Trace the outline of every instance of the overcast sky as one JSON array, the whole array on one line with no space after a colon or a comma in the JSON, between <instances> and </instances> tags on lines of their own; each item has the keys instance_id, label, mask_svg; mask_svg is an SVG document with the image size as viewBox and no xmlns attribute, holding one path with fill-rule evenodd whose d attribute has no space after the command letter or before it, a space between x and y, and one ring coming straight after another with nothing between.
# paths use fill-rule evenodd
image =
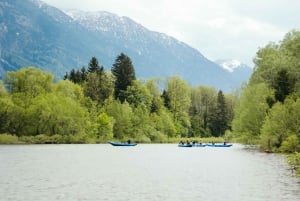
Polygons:
<instances>
[{"instance_id":1,"label":"overcast sky","mask_svg":"<svg viewBox=\"0 0 300 201\"><path fill-rule=\"evenodd\" d=\"M107 11L122 16L127 16L151 30L168 34L182 41L199 50L203 55L212 60L225 59L237 59L244 63L253 66L252 61L258 49L265 46L271 41L278 42L283 39L284 35L291 30L300 28L300 0L212 0L42 0L49 4L62 9L78 9L86 11Z\"/></svg>"}]
</instances>

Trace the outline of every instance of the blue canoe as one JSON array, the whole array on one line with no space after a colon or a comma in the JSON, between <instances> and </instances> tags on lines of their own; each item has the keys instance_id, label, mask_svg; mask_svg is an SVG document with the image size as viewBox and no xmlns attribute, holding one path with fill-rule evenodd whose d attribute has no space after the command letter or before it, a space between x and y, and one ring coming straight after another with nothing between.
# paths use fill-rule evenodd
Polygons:
<instances>
[{"instance_id":1,"label":"blue canoe","mask_svg":"<svg viewBox=\"0 0 300 201\"><path fill-rule=\"evenodd\" d=\"M196 143L197 144L192 144L193 147L206 147L207 145L206 144L202 144Z\"/></svg>"},{"instance_id":2,"label":"blue canoe","mask_svg":"<svg viewBox=\"0 0 300 201\"><path fill-rule=\"evenodd\" d=\"M229 144L225 143L227 144L206 144L206 146L213 147L231 147L232 145L233 144Z\"/></svg>"},{"instance_id":3,"label":"blue canoe","mask_svg":"<svg viewBox=\"0 0 300 201\"><path fill-rule=\"evenodd\" d=\"M192 147L194 145L190 144L178 144L178 147Z\"/></svg>"},{"instance_id":4,"label":"blue canoe","mask_svg":"<svg viewBox=\"0 0 300 201\"><path fill-rule=\"evenodd\" d=\"M135 146L138 144L136 143L128 143L116 142L111 141L107 142L114 146Z\"/></svg>"}]
</instances>

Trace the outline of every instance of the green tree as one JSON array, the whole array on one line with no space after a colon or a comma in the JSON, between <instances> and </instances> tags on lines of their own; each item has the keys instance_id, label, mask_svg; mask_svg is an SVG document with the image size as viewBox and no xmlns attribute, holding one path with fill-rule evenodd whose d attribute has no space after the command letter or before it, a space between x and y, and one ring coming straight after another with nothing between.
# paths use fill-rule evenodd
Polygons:
<instances>
[{"instance_id":1,"label":"green tree","mask_svg":"<svg viewBox=\"0 0 300 201\"><path fill-rule=\"evenodd\" d=\"M161 96L161 97L163 100L164 105L167 109L171 110L170 99L170 98L166 90L163 90L163 92Z\"/></svg>"},{"instance_id":2,"label":"green tree","mask_svg":"<svg viewBox=\"0 0 300 201\"><path fill-rule=\"evenodd\" d=\"M79 85L72 82L68 80L59 80L53 87L53 91L58 95L59 95L71 98L73 100L82 103L85 99L82 87Z\"/></svg>"},{"instance_id":3,"label":"green tree","mask_svg":"<svg viewBox=\"0 0 300 201\"><path fill-rule=\"evenodd\" d=\"M283 69L278 72L273 85L271 86L274 88L275 92L275 99L283 103L286 97L294 91L294 87L295 83L293 79L292 80L288 74L288 71L285 69Z\"/></svg>"},{"instance_id":4,"label":"green tree","mask_svg":"<svg viewBox=\"0 0 300 201\"><path fill-rule=\"evenodd\" d=\"M132 109L130 106L127 102L121 103L120 101L116 100L108 100L110 101L106 101L105 110L106 114L114 119L114 126L113 128L114 138L122 140L126 140L134 135L132 131L133 127L133 121L132 123L133 113Z\"/></svg>"},{"instance_id":5,"label":"green tree","mask_svg":"<svg viewBox=\"0 0 300 201\"><path fill-rule=\"evenodd\" d=\"M176 137L177 135L176 127L172 115L169 111L165 110L161 110L159 114L155 113L151 114L150 118L153 123L153 127L158 131L162 133L168 137L169 138Z\"/></svg>"},{"instance_id":6,"label":"green tree","mask_svg":"<svg viewBox=\"0 0 300 201\"><path fill-rule=\"evenodd\" d=\"M113 138L113 126L114 122L112 118L107 115L107 114L103 112L99 114L97 120L97 139L101 141L105 141Z\"/></svg>"},{"instance_id":7,"label":"green tree","mask_svg":"<svg viewBox=\"0 0 300 201\"><path fill-rule=\"evenodd\" d=\"M179 133L183 136L187 136L189 131L190 125L190 120L188 114L191 102L190 91L190 89L186 82L181 79L182 78L176 77L172 77L167 80L167 88L166 93L170 100L170 111L172 112L173 116L174 119L177 124L178 133Z\"/></svg>"},{"instance_id":8,"label":"green tree","mask_svg":"<svg viewBox=\"0 0 300 201\"><path fill-rule=\"evenodd\" d=\"M274 97L273 92L264 82L259 84L249 85L243 92L241 96L240 101L235 111L235 115L234 119L232 123L232 128L236 136L239 137L247 143L252 143L256 141L260 138L260 131L266 117L268 113L269 107L268 103L266 101L267 97Z\"/></svg>"},{"instance_id":9,"label":"green tree","mask_svg":"<svg viewBox=\"0 0 300 201\"><path fill-rule=\"evenodd\" d=\"M228 106L227 108L225 97L222 91L221 90L218 92L216 105L215 109L211 122L210 127L213 135L217 137L224 135L226 130L229 128L229 117Z\"/></svg>"},{"instance_id":10,"label":"green tree","mask_svg":"<svg viewBox=\"0 0 300 201\"><path fill-rule=\"evenodd\" d=\"M207 137L211 135L211 133L209 127L210 122L214 113L214 109L216 104L217 98L217 92L214 88L210 87L202 86L198 86L200 87L196 87L192 88L191 93L191 105L189 113L191 120L191 132L192 136L197 136L199 135L203 137Z\"/></svg>"},{"instance_id":11,"label":"green tree","mask_svg":"<svg viewBox=\"0 0 300 201\"><path fill-rule=\"evenodd\" d=\"M126 95L126 100L127 102L135 107L142 106L146 108L148 110L150 110L151 104L151 95L149 91L144 84L140 82L142 81L134 80L131 86L128 86L128 87L125 93Z\"/></svg>"},{"instance_id":12,"label":"green tree","mask_svg":"<svg viewBox=\"0 0 300 201\"><path fill-rule=\"evenodd\" d=\"M250 79L249 85L261 83L264 83L268 85L266 86L271 86L273 83L275 77L276 77L278 69L281 69L285 67L285 62L284 62L286 59L285 55L281 54L280 50L280 46L274 43L269 43L266 47L262 48L256 53L256 57L254 58L255 68L253 73Z\"/></svg>"},{"instance_id":13,"label":"green tree","mask_svg":"<svg viewBox=\"0 0 300 201\"><path fill-rule=\"evenodd\" d=\"M103 66L99 66L99 63L97 58L96 57L92 57L89 63L88 68L88 72L91 73L102 73L104 70Z\"/></svg>"},{"instance_id":14,"label":"green tree","mask_svg":"<svg viewBox=\"0 0 300 201\"><path fill-rule=\"evenodd\" d=\"M291 143L291 139L297 139L293 142L299 141L300 137L300 99L294 100L291 98L287 98L283 105L280 101L274 105L270 111L268 116L261 130L261 144L263 148L271 150L279 150L283 144L285 144L284 148L285 152L291 152L295 151L296 146ZM296 151L299 151L298 149L296 147ZM292 136L295 137L288 138Z\"/></svg>"},{"instance_id":15,"label":"green tree","mask_svg":"<svg viewBox=\"0 0 300 201\"><path fill-rule=\"evenodd\" d=\"M87 131L90 124L88 112L86 108L82 106L77 101L59 94L55 94L51 94L43 95L36 97L29 109L33 115L30 117L32 121L31 125L31 129L35 129L33 130L24 131L23 135L30 135L45 134L50 136L56 134L68 136L69 135L86 135L86 131Z\"/></svg>"},{"instance_id":16,"label":"green tree","mask_svg":"<svg viewBox=\"0 0 300 201\"><path fill-rule=\"evenodd\" d=\"M113 80L111 76L106 72L103 71L102 73L98 73L94 72L88 74L87 77L85 84L83 86L84 90L84 94L88 97L89 97L93 100L98 102L99 104L103 104L106 99L110 97L113 93L114 88L113 84Z\"/></svg>"},{"instance_id":17,"label":"green tree","mask_svg":"<svg viewBox=\"0 0 300 201\"><path fill-rule=\"evenodd\" d=\"M8 132L8 129L11 124L14 124L11 122L11 118L13 111L14 105L9 94L6 90L2 81L0 79L0 133L4 133Z\"/></svg>"},{"instance_id":18,"label":"green tree","mask_svg":"<svg viewBox=\"0 0 300 201\"><path fill-rule=\"evenodd\" d=\"M0 97L3 97L8 96L8 93L5 87L3 82L2 81L1 79L0 82Z\"/></svg>"},{"instance_id":19,"label":"green tree","mask_svg":"<svg viewBox=\"0 0 300 201\"><path fill-rule=\"evenodd\" d=\"M5 83L10 91L13 93L23 93L27 96L34 97L42 93L50 92L52 88L53 75L49 73L46 73L41 70L37 68L31 67L27 67L29 68L22 68L19 70L15 72L8 72L5 79Z\"/></svg>"},{"instance_id":20,"label":"green tree","mask_svg":"<svg viewBox=\"0 0 300 201\"><path fill-rule=\"evenodd\" d=\"M281 42L277 44L273 42L269 44L265 47L260 49L256 54L254 61L255 65L255 69L253 74L250 80L250 85L260 83L266 83L270 87L278 86L279 80L285 78L281 76L285 76L288 80L287 85L293 86L294 81L299 83L300 79L300 72L299 65L300 59L298 51L300 46L300 31L292 31L287 34ZM294 90L298 90L298 86L292 89ZM281 87L283 87L283 82L280 83Z\"/></svg>"},{"instance_id":21,"label":"green tree","mask_svg":"<svg viewBox=\"0 0 300 201\"><path fill-rule=\"evenodd\" d=\"M147 109L144 105L138 105L133 108L132 125L133 126L132 131L135 134L131 136L142 141L149 142L154 141L156 132L157 132L151 124L148 107Z\"/></svg>"},{"instance_id":22,"label":"green tree","mask_svg":"<svg viewBox=\"0 0 300 201\"><path fill-rule=\"evenodd\" d=\"M157 82L155 81L157 80L151 79L146 82L146 86L149 92L150 92L151 98L151 105L150 112L153 113L155 112L159 114L163 109L164 107L163 99L161 97L160 91Z\"/></svg>"},{"instance_id":23,"label":"green tree","mask_svg":"<svg viewBox=\"0 0 300 201\"><path fill-rule=\"evenodd\" d=\"M135 76L135 72L131 59L127 56L125 54L121 53L116 59L113 65L111 70L116 79L115 82L115 89L114 94L115 92L115 98L120 100L122 104L126 99L125 91L127 90L127 87L132 85L134 80L136 79Z\"/></svg>"}]
</instances>

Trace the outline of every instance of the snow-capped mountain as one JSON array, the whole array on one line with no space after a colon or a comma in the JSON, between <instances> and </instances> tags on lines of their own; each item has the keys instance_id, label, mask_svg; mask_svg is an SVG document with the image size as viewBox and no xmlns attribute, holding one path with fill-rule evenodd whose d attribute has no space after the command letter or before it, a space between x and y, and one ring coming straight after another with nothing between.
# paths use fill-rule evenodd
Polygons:
<instances>
[{"instance_id":1,"label":"snow-capped mountain","mask_svg":"<svg viewBox=\"0 0 300 201\"><path fill-rule=\"evenodd\" d=\"M250 77L253 72L253 68L235 59L228 59L226 60L217 60L216 63L226 70L231 73L233 78L237 84L242 84L240 83L244 82L248 81Z\"/></svg>"},{"instance_id":2,"label":"snow-capped mountain","mask_svg":"<svg viewBox=\"0 0 300 201\"><path fill-rule=\"evenodd\" d=\"M216 63L226 70L232 73L233 72L238 69L245 68L252 71L252 68L247 65L243 63L238 60L234 59L229 59L225 60L218 60L214 62Z\"/></svg>"},{"instance_id":3,"label":"snow-capped mountain","mask_svg":"<svg viewBox=\"0 0 300 201\"><path fill-rule=\"evenodd\" d=\"M252 69L251 67L246 64L245 64L240 61L236 59L227 59L225 60L218 60L214 62L218 64L221 66L221 67L228 71L232 73L233 72L238 69L243 68Z\"/></svg>"},{"instance_id":4,"label":"snow-capped mountain","mask_svg":"<svg viewBox=\"0 0 300 201\"><path fill-rule=\"evenodd\" d=\"M127 17L121 17L111 13L103 11L95 12L86 12L75 10L66 10L66 14L73 18L78 23L89 30L102 35L108 38L112 38L117 47L122 43L122 49L132 57L137 70L137 75L145 78L150 77L160 77L164 78L168 76L179 75L193 85L198 85L201 81L202 85L219 86L215 88L218 88L222 87L218 83L225 82L228 83L222 86L223 90L231 85L231 75L214 63L203 56L199 51L180 41L165 34L152 31L135 22ZM142 66L144 68L138 68Z\"/></svg>"},{"instance_id":5,"label":"snow-capped mountain","mask_svg":"<svg viewBox=\"0 0 300 201\"><path fill-rule=\"evenodd\" d=\"M101 64L109 71L116 57L122 52L129 56L132 60L135 68L137 78L150 78L157 77L164 78L176 75L179 75L191 85L204 85L213 86L224 91L228 91L239 86L239 84L231 73L206 58L199 51L180 41L163 33L154 32L146 28L127 17L121 17L111 13L101 12L63 11L48 5L39 0L0 0L0 78L4 71L16 70L25 66L36 66L53 73L58 79L73 68L80 68L88 63L91 57L96 56Z\"/></svg>"},{"instance_id":6,"label":"snow-capped mountain","mask_svg":"<svg viewBox=\"0 0 300 201\"><path fill-rule=\"evenodd\" d=\"M86 28L91 31L95 31L101 33L113 34L116 39L125 39L128 41L140 42L146 44L150 42L145 39L150 39L156 42L162 42L169 45L175 44L184 46L188 47L188 45L180 41L176 40L176 39L165 34L152 31L141 25L137 23L131 19L127 17L121 16L105 11L89 12L77 10L65 10L64 12L73 19ZM199 51L198 53L204 58L204 57Z\"/></svg>"},{"instance_id":7,"label":"snow-capped mountain","mask_svg":"<svg viewBox=\"0 0 300 201\"><path fill-rule=\"evenodd\" d=\"M121 17L117 15L105 11L89 12L77 10L65 10L64 12L80 24L92 31L105 32L114 32L116 37L127 37L130 39L138 36L138 37L150 31L145 28L145 27L136 23L129 18L125 17Z\"/></svg>"}]
</instances>

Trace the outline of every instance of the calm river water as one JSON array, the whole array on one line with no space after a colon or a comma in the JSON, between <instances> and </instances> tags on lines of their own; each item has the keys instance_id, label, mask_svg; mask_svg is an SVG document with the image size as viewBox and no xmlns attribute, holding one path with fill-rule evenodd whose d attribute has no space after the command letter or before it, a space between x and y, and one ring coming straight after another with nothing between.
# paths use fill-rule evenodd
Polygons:
<instances>
[{"instance_id":1,"label":"calm river water","mask_svg":"<svg viewBox=\"0 0 300 201\"><path fill-rule=\"evenodd\" d=\"M173 144L156 144L146 145L140 144L135 147L115 147L107 144L103 145L0 145L0 201L53 201L57 200L68 201L103 201L107 200L114 201L186 201L190 200L221 201L300 201L300 180L293 177L285 162L284 156L261 153L254 150L250 150L241 145L235 145L230 148L197 147L189 148L180 148Z\"/></svg>"}]
</instances>

